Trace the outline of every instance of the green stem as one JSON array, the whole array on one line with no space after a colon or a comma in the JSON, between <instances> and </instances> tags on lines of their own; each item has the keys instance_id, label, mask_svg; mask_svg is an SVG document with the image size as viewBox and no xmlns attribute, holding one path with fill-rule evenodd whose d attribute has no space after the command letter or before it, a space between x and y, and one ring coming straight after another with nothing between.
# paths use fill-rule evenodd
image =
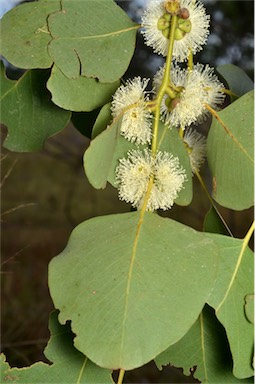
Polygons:
<instances>
[{"instance_id":1,"label":"green stem","mask_svg":"<svg viewBox=\"0 0 255 384\"><path fill-rule=\"evenodd\" d=\"M171 25L169 39L169 43L168 50L165 67L164 76L156 98L157 106L155 110L155 114L153 132L153 138L151 147L152 155L156 156L155 155L157 150L158 135L158 131L160 116L160 107L166 88L167 88L170 81L170 72L173 52L174 42L174 36L176 28L177 22L177 17L175 14L171 19Z\"/></svg>"},{"instance_id":2,"label":"green stem","mask_svg":"<svg viewBox=\"0 0 255 384\"><path fill-rule=\"evenodd\" d=\"M120 369L118 379L117 384L122 384L123 383L124 373L125 375L125 370L124 369Z\"/></svg>"}]
</instances>

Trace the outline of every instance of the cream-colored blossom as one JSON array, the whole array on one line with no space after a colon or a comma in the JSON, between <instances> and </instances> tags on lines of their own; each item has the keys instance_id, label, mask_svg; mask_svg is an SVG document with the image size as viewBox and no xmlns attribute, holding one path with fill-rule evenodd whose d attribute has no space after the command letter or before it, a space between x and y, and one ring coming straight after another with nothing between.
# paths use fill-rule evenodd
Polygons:
<instances>
[{"instance_id":1,"label":"cream-colored blossom","mask_svg":"<svg viewBox=\"0 0 255 384\"><path fill-rule=\"evenodd\" d=\"M205 67L201 64L196 64L190 72L188 69L182 69L176 65L172 65L170 76L170 83L162 100L161 107L160 107L162 119L170 126L180 127L184 129L194 123L199 123L204 120L204 119L209 112L206 108L207 104L215 109L224 101L224 95L222 91L223 85L219 81L216 75L213 74L213 69L206 65ZM164 66L155 75L153 83L155 92L158 90L162 81L164 73Z\"/></svg>"},{"instance_id":2,"label":"cream-colored blossom","mask_svg":"<svg viewBox=\"0 0 255 384\"><path fill-rule=\"evenodd\" d=\"M190 162L193 174L196 172L199 172L201 166L204 162L206 157L206 138L202 135L196 131L189 128L185 131L184 140L183 138L185 145L186 143L188 154L189 154Z\"/></svg>"},{"instance_id":3,"label":"cream-colored blossom","mask_svg":"<svg viewBox=\"0 0 255 384\"><path fill-rule=\"evenodd\" d=\"M126 85L121 85L114 94L111 109L113 117L116 117L123 113L120 132L126 139L137 144L143 144L150 143L152 134L151 131L151 113L146 108L146 101L148 100L148 96L146 95L145 90L149 80L137 77L132 80L128 80Z\"/></svg>"},{"instance_id":4,"label":"cream-colored blossom","mask_svg":"<svg viewBox=\"0 0 255 384\"><path fill-rule=\"evenodd\" d=\"M200 1L188 0L180 0L180 9L185 9L189 16L186 20L177 15L177 29L175 33L176 40L175 38L173 49L173 58L180 62L187 60L190 50L194 55L201 50L203 45L206 43L209 32L209 21L210 17L206 14L204 6ZM169 40L168 36L170 24L170 18L164 7L165 0L151 0L146 8L142 17L142 27L144 27L143 34L147 45L153 48L154 52L166 56L168 51ZM162 19L166 27L163 31L159 23L162 23Z\"/></svg>"},{"instance_id":5,"label":"cream-colored blossom","mask_svg":"<svg viewBox=\"0 0 255 384\"><path fill-rule=\"evenodd\" d=\"M153 185L147 203L146 210L153 211L159 209L165 210L171 208L177 196L179 191L183 188L183 184L186 178L185 171L179 164L179 160L172 155L166 152L158 152L156 156L154 157L149 149L144 149L143 151L137 150L129 151L127 158L120 159L120 162L116 169L116 175L119 185L119 199L129 202L138 209L142 207L148 187L150 179L153 178Z\"/></svg>"}]
</instances>

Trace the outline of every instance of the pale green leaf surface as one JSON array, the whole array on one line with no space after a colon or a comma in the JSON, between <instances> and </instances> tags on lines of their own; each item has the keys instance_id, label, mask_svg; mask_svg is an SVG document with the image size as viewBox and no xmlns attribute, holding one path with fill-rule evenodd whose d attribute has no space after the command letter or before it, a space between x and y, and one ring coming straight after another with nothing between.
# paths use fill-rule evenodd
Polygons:
<instances>
[{"instance_id":1,"label":"pale green leaf surface","mask_svg":"<svg viewBox=\"0 0 255 384\"><path fill-rule=\"evenodd\" d=\"M60 10L60 1L54 0L42 0L36 2L21 4L5 14L1 20L1 34L0 40L1 54L10 62L14 65L20 68L30 69L35 68L48 68L52 65L52 60L47 51L47 46L52 38L49 32L47 24L47 19L48 15Z\"/></svg>"},{"instance_id":2,"label":"pale green leaf surface","mask_svg":"<svg viewBox=\"0 0 255 384\"><path fill-rule=\"evenodd\" d=\"M115 188L117 185L115 178L115 169L118 163L119 158L125 157L128 151L129 150L138 148L135 144L130 142L120 135L119 132L122 119L117 119L94 139L91 142L89 147L84 154L84 167L87 178L93 187L99 189L105 187L108 180Z\"/></svg>"},{"instance_id":3,"label":"pale green leaf surface","mask_svg":"<svg viewBox=\"0 0 255 384\"><path fill-rule=\"evenodd\" d=\"M6 125L8 129L8 133L3 145L7 149L18 152L23 152L40 150L47 138L63 129L70 119L72 113L59 108L51 102L50 95L45 86L48 74L47 71L28 71L17 81L10 80L5 77L4 70L2 67L1 76L1 122Z\"/></svg>"},{"instance_id":4,"label":"pale green leaf surface","mask_svg":"<svg viewBox=\"0 0 255 384\"><path fill-rule=\"evenodd\" d=\"M252 324L247 320L244 308L246 295L254 291L253 283L254 279L253 273L254 269L254 261L252 251L248 248L242 249L243 245L242 240L214 234L206 234L211 238L220 246L220 259L218 275L214 288L208 300L208 304L212 306L216 312L216 316L225 328L229 342L234 364L233 371L234 375L239 378L245 378L253 375L252 363L254 330Z\"/></svg>"},{"instance_id":5,"label":"pale green leaf surface","mask_svg":"<svg viewBox=\"0 0 255 384\"><path fill-rule=\"evenodd\" d=\"M101 83L96 79L79 76L78 78L72 79L66 77L55 64L54 65L49 79L47 83L47 87L52 95L52 101L57 105L65 109L75 111L91 111L105 104L111 100L113 94L119 85L119 80L112 83Z\"/></svg>"},{"instance_id":6,"label":"pale green leaf surface","mask_svg":"<svg viewBox=\"0 0 255 384\"><path fill-rule=\"evenodd\" d=\"M248 321L254 324L254 294L250 294L245 296L245 314Z\"/></svg>"},{"instance_id":7,"label":"pale green leaf surface","mask_svg":"<svg viewBox=\"0 0 255 384\"><path fill-rule=\"evenodd\" d=\"M60 309L59 319L62 324L71 319L73 332L77 335L74 341L76 347L98 365L114 369L120 368L131 369L142 365L154 358L171 344L176 342L185 334L195 321L201 311L210 292L216 276L217 262L217 248L207 236L179 223L152 213L146 213L140 222L140 212L120 214L94 218L82 223L75 228L64 251L49 263L49 288L56 308Z\"/></svg>"},{"instance_id":8,"label":"pale green leaf surface","mask_svg":"<svg viewBox=\"0 0 255 384\"><path fill-rule=\"evenodd\" d=\"M184 337L170 347L156 358L155 361L159 369L166 365L170 364L176 367L183 368L184 374L189 376L191 371L194 371L194 377L203 383L220 383L218 384L227 383L231 384L238 383L253 383L251 379L245 380L241 380L233 376L232 371L232 359L225 331L222 325L216 319L213 309L206 305L199 317L189 330Z\"/></svg>"},{"instance_id":9,"label":"pale green leaf surface","mask_svg":"<svg viewBox=\"0 0 255 384\"><path fill-rule=\"evenodd\" d=\"M49 28L53 38L49 45L49 53L56 64L67 77L72 78L76 78L80 75L88 77L96 77L102 82L110 83L119 79L126 71L134 51L137 25L133 23L121 8L117 6L113 0L90 0L84 1L62 0L62 10L54 14L49 17Z\"/></svg>"},{"instance_id":10,"label":"pale green leaf surface","mask_svg":"<svg viewBox=\"0 0 255 384\"><path fill-rule=\"evenodd\" d=\"M100 111L99 115L98 115L92 130L92 134L91 136L93 140L97 135L98 135L105 130L112 120L111 109L111 103L107 103L109 104L104 105Z\"/></svg>"},{"instance_id":11,"label":"pale green leaf surface","mask_svg":"<svg viewBox=\"0 0 255 384\"><path fill-rule=\"evenodd\" d=\"M225 65L221 65L216 68L217 72L227 81L229 88L235 95L239 97L250 91L254 88L254 84L253 82L247 74L240 68L239 67L232 64L223 64Z\"/></svg>"},{"instance_id":12,"label":"pale green leaf surface","mask_svg":"<svg viewBox=\"0 0 255 384\"><path fill-rule=\"evenodd\" d=\"M73 335L70 328L70 324L60 325L57 320L58 312L56 311L51 314L50 321L51 338L44 352L46 357L54 364L49 365L43 362L39 362L27 367L21 368L10 368L9 364L5 361L5 357L2 353L0 357L1 373L1 383L5 383L9 382L13 383L30 384L39 384L60 383L71 384L75 383L94 384L109 384L113 383L110 371L99 367L94 364L73 346Z\"/></svg>"},{"instance_id":13,"label":"pale green leaf surface","mask_svg":"<svg viewBox=\"0 0 255 384\"><path fill-rule=\"evenodd\" d=\"M253 132L254 118L254 104L253 91L240 98L217 114L230 132L226 132L221 123L214 118L209 133L207 141L207 154L208 162L213 178L213 196L216 201L224 207L236 210L241 210L246 209L253 205L254 201L254 193L253 189L254 183L254 136Z\"/></svg>"}]
</instances>

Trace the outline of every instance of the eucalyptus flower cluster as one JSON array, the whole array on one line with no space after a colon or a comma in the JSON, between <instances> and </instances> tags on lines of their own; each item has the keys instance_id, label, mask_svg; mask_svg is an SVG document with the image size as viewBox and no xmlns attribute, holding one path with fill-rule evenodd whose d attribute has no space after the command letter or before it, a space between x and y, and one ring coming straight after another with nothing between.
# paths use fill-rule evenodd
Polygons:
<instances>
[{"instance_id":1,"label":"eucalyptus flower cluster","mask_svg":"<svg viewBox=\"0 0 255 384\"><path fill-rule=\"evenodd\" d=\"M206 156L206 138L191 127L204 121L211 109L217 110L224 100L223 86L210 66L198 63L193 66L193 55L200 51L206 43L209 32L209 18L202 3L198 0L150 0L142 17L142 32L146 44L159 54L167 57L165 65L157 71L153 79L153 89L149 93L146 89L150 80L137 77L128 81L119 87L113 97L111 109L113 118L121 119L121 126L119 134L129 141L135 144L137 148L127 153L126 157L120 159L116 171L120 199L131 203L135 208L153 211L159 209L165 210L171 208L180 191L184 188L184 183L187 178L185 171L178 158L167 152L161 152L156 145L158 124L155 117L159 117L169 129L178 129L181 137L189 155L192 174L198 172ZM169 57L171 61L169 66Z\"/></svg>"}]
</instances>

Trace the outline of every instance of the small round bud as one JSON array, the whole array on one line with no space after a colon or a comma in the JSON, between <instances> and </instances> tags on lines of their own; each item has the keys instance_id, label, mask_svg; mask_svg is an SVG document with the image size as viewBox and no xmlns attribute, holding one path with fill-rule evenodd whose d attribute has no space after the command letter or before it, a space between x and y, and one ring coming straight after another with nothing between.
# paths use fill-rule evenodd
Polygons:
<instances>
[{"instance_id":1,"label":"small round bud","mask_svg":"<svg viewBox=\"0 0 255 384\"><path fill-rule=\"evenodd\" d=\"M169 39L170 32L170 28L166 28L166 29L162 31L163 36L168 39Z\"/></svg>"},{"instance_id":2,"label":"small round bud","mask_svg":"<svg viewBox=\"0 0 255 384\"><path fill-rule=\"evenodd\" d=\"M167 0L164 5L165 8L167 12L173 15L175 15L179 12L180 8L180 5L178 1L176 0Z\"/></svg>"},{"instance_id":3,"label":"small round bud","mask_svg":"<svg viewBox=\"0 0 255 384\"><path fill-rule=\"evenodd\" d=\"M174 37L175 40L179 40L183 39L186 33L185 31L181 30L178 28L175 30Z\"/></svg>"},{"instance_id":4,"label":"small round bud","mask_svg":"<svg viewBox=\"0 0 255 384\"><path fill-rule=\"evenodd\" d=\"M179 24L178 28L186 33L189 33L190 32L192 28L192 24L191 24L190 20L183 20L183 22Z\"/></svg>"},{"instance_id":5,"label":"small round bud","mask_svg":"<svg viewBox=\"0 0 255 384\"><path fill-rule=\"evenodd\" d=\"M163 17L162 17L158 20L157 25L157 29L162 31L169 27L169 21L168 21Z\"/></svg>"},{"instance_id":6,"label":"small round bud","mask_svg":"<svg viewBox=\"0 0 255 384\"><path fill-rule=\"evenodd\" d=\"M178 13L178 16L183 19L185 19L185 20L189 18L190 14L188 9L186 8L181 8Z\"/></svg>"},{"instance_id":7,"label":"small round bud","mask_svg":"<svg viewBox=\"0 0 255 384\"><path fill-rule=\"evenodd\" d=\"M178 98L176 98L172 100L171 104L171 108L172 110L180 103L180 99Z\"/></svg>"}]
</instances>

